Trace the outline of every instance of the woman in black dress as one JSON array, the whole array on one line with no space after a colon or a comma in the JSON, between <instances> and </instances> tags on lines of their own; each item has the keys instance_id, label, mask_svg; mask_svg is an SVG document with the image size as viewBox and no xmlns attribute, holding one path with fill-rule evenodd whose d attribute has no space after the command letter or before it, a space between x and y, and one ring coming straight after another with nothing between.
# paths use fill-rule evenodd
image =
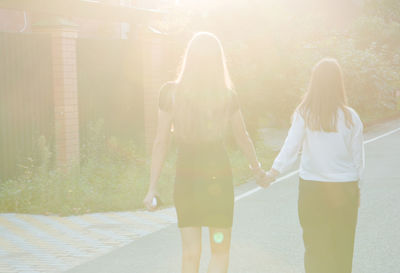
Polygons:
<instances>
[{"instance_id":1,"label":"woman in black dress","mask_svg":"<svg viewBox=\"0 0 400 273\"><path fill-rule=\"evenodd\" d=\"M205 32L196 34L188 44L183 60L182 68L176 81L167 83L160 90L158 126L157 133L152 153L151 175L149 190L144 200L144 204L149 210L153 210L152 200L157 194L157 183L169 144L172 131L175 136L178 150L178 156L176 166L176 180L174 192L174 201L178 218L178 225L181 232L183 253L182 262L182 273L198 272L201 252L201 226L209 227L212 256L209 266L209 273L220 273L227 272L229 260L230 241L233 216L234 198L231 167L224 145L224 138L228 127L231 126L237 143L248 159L251 167L257 179L261 180L265 178L265 173L261 168L256 156L253 144L247 133L237 99L231 83L221 43L215 35Z\"/></svg>"}]
</instances>

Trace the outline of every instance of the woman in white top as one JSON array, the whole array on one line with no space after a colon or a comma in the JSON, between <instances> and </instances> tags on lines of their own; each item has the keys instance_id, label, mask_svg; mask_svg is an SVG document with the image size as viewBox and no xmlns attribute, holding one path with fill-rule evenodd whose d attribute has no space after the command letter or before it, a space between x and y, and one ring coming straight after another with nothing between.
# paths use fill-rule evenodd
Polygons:
<instances>
[{"instance_id":1,"label":"woman in white top","mask_svg":"<svg viewBox=\"0 0 400 273\"><path fill-rule=\"evenodd\" d=\"M300 151L301 155L298 209L300 223L302 227L305 250L304 264L307 273L350 273L352 269L352 261L359 202L359 189L358 185L364 165L363 138L363 125L357 113L351 108L347 106L347 102L341 69L336 59L325 58L316 64L313 70L308 92L293 114L292 124L284 144L271 169L268 173L272 180L294 164Z\"/></svg>"}]
</instances>

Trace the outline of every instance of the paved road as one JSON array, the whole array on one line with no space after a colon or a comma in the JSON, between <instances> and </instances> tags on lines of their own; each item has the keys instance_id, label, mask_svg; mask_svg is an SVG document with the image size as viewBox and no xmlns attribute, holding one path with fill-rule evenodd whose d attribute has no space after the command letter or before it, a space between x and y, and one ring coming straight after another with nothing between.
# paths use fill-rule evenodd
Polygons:
<instances>
[{"instance_id":1,"label":"paved road","mask_svg":"<svg viewBox=\"0 0 400 273\"><path fill-rule=\"evenodd\" d=\"M303 247L301 237L301 231L297 216L298 177L294 176L274 185L270 189L259 191L237 202L235 206L235 214L231 255L230 273L256 273L260 272L283 273L294 273L303 272ZM399 212L400 204L400 131L371 142L366 145L366 168L365 177L361 192L362 196L356 240L354 263L354 273L400 273L400 216ZM116 272L147 273L178 273L180 265L180 242L179 233L175 224L100 257L72 269L68 273L112 273ZM366 134L366 140L400 127L400 119L376 127ZM204 242L201 272L205 272L209 255L208 232L205 228L204 233ZM255 186L250 183L238 189L239 193Z\"/></svg>"}]
</instances>

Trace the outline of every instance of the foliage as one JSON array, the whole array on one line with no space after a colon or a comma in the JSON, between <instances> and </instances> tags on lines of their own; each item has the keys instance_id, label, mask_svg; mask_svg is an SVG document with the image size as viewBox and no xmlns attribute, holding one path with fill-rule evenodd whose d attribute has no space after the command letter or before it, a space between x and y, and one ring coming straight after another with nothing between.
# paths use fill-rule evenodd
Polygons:
<instances>
[{"instance_id":1,"label":"foliage","mask_svg":"<svg viewBox=\"0 0 400 273\"><path fill-rule=\"evenodd\" d=\"M350 97L350 104L360 112L363 118L378 112L384 115L395 110L395 101L394 92L400 89L399 63L400 59L400 24L393 18L400 18L393 15L400 11L399 1L389 0L369 0L363 7L353 4L354 12L347 17L343 14L343 8L350 8L348 1L326 2L307 0L303 4L290 1L250 1L239 0L234 2L213 2L207 10L201 4L196 7L184 7L177 14L172 25L164 24L164 32L179 33L186 38L191 33L201 30L213 31L221 38L228 56L229 66L250 131L253 136L258 128L268 126L287 126L291 114L306 90L313 65L323 57L329 56L337 58L343 66L347 91ZM339 12L334 11L334 7L340 7Z\"/></svg>"},{"instance_id":2,"label":"foliage","mask_svg":"<svg viewBox=\"0 0 400 273\"><path fill-rule=\"evenodd\" d=\"M371 15L375 15L383 18L387 20L400 21L400 2L397 0L367 0L365 6L365 10L367 14Z\"/></svg>"},{"instance_id":3,"label":"foliage","mask_svg":"<svg viewBox=\"0 0 400 273\"><path fill-rule=\"evenodd\" d=\"M143 208L142 201L147 191L149 178L149 163L144 160L144 155L136 152L135 147L131 144L121 142L114 137L106 138L102 121L98 121L90 127L87 141L82 148L82 161L79 169L75 163L63 169L51 169L50 162L51 154L44 138L39 139L39 151L42 156L39 162L34 162L25 169L25 173L16 179L4 181L0 184L0 212L8 212L67 215L106 211L127 211ZM166 206L171 205L175 168L175 154L172 149L164 167L159 184L159 191L162 199ZM246 182L250 175L246 159L236 149L230 149L229 153L235 178L234 184L240 184ZM273 154L269 149L263 145L258 150L261 160L266 166L271 163Z\"/></svg>"},{"instance_id":4,"label":"foliage","mask_svg":"<svg viewBox=\"0 0 400 273\"><path fill-rule=\"evenodd\" d=\"M366 48L361 49L356 47L356 41L352 38L341 37L340 39L331 38L314 44L318 50L313 54L321 56L328 55L337 58L343 67L345 79L345 83L351 106L358 110L362 116L367 116L370 112L385 111L395 110L395 91L400 88L400 75L397 70L398 65L396 59L387 58L388 51L383 47L378 47L376 43L372 43Z\"/></svg>"},{"instance_id":5,"label":"foliage","mask_svg":"<svg viewBox=\"0 0 400 273\"><path fill-rule=\"evenodd\" d=\"M148 169L144 161L139 159L144 157L136 153L133 145L120 143L113 138L105 138L102 120L91 126L87 142L82 148L82 161L79 169L77 162L67 167L55 170L49 167L49 149L41 137L39 147L43 156L40 162L33 162L26 170L24 174L16 179L4 181L0 184L0 211L5 212L37 213L48 214L55 213L63 215L106 210L127 210L141 207L141 201L137 197L142 196L146 190L145 186L148 175Z\"/></svg>"}]
</instances>

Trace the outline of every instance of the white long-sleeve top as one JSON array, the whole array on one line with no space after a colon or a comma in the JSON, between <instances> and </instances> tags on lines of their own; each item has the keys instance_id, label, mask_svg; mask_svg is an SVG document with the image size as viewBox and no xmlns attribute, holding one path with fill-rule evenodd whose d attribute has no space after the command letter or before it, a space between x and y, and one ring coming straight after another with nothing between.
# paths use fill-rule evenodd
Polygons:
<instances>
[{"instance_id":1,"label":"white long-sleeve top","mask_svg":"<svg viewBox=\"0 0 400 273\"><path fill-rule=\"evenodd\" d=\"M292 123L283 146L274 162L272 167L281 173L288 169L296 162L300 151L302 149L299 175L302 179L325 182L341 182L360 181L364 167L363 125L358 115L354 109L348 107L352 116L352 120L354 125L350 128L346 127L344 114L342 110L338 110L337 127L337 132L312 131L305 126L305 122L301 114L296 111L293 116Z\"/></svg>"}]
</instances>

